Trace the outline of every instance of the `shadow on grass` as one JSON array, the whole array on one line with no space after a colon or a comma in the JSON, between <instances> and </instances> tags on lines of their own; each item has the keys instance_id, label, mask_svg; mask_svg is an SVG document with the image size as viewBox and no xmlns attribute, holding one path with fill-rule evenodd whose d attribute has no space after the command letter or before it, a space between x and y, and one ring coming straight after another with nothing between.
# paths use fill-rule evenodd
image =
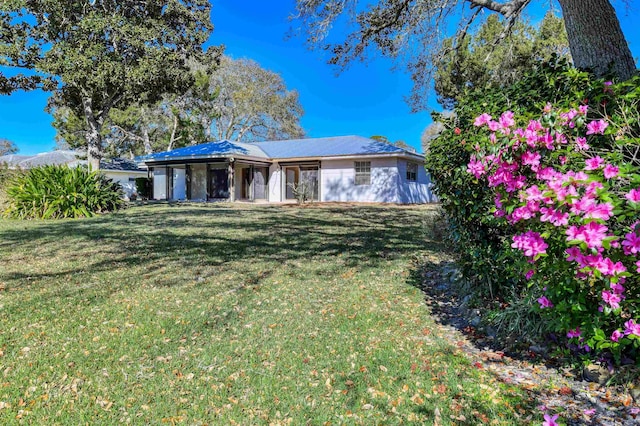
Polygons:
<instances>
[{"instance_id":1,"label":"shadow on grass","mask_svg":"<svg viewBox=\"0 0 640 426\"><path fill-rule=\"evenodd\" d=\"M8 268L0 272L0 280L11 281L13 287L46 279L64 280L79 274L95 274L120 269L126 273L133 271L142 276L144 282L154 286L173 286L202 281L212 274L218 273L231 263L238 273L245 276L241 284L250 286L252 279L264 279L251 270L251 265L262 265L266 268L291 267L294 273L296 263L331 257L340 257L340 267L364 268L373 267L426 248L436 248L436 243L429 242L420 231L422 216L414 210L359 206L354 208L301 208L266 206L244 208L204 205L159 205L132 209L121 213L84 220L28 223L13 221L0 223L0 252L18 249L33 256L53 259L60 258L80 260L76 269L57 270L45 268L38 272L26 272L19 268ZM180 270L185 272L178 278L166 270ZM191 275L191 282L185 282L184 275ZM238 263L247 265L246 272Z\"/></svg>"}]
</instances>

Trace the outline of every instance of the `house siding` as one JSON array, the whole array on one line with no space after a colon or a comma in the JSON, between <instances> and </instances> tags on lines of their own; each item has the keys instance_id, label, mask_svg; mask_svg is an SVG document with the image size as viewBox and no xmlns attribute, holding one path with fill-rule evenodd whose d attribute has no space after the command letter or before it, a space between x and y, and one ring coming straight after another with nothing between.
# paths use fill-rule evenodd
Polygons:
<instances>
[{"instance_id":1,"label":"house siding","mask_svg":"<svg viewBox=\"0 0 640 426\"><path fill-rule=\"evenodd\" d=\"M398 186L399 180L397 158L365 158L357 161L371 161L371 185L355 185L355 160L323 160L321 170L321 201L330 202L340 201L345 202L374 202L395 203L399 202Z\"/></svg>"},{"instance_id":2,"label":"house siding","mask_svg":"<svg viewBox=\"0 0 640 426\"><path fill-rule=\"evenodd\" d=\"M127 199L129 199L133 194L137 192L135 181L131 181L130 179L141 178L147 178L147 172L123 171L113 171L105 170L101 172L108 178L121 185Z\"/></svg>"},{"instance_id":3,"label":"house siding","mask_svg":"<svg viewBox=\"0 0 640 426\"><path fill-rule=\"evenodd\" d=\"M412 162L418 165L417 170L418 173L416 181L408 181L406 174L409 161L402 159L398 161L399 182L398 189L398 202L404 204L416 204L437 202L437 199L432 192L432 184L431 179L425 168L423 163L417 162Z\"/></svg>"}]
</instances>

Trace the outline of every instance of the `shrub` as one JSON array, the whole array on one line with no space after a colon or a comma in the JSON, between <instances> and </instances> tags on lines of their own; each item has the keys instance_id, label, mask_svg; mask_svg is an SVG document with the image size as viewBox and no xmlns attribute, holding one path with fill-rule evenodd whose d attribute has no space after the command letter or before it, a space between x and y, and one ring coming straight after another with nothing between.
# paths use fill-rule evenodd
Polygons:
<instances>
[{"instance_id":1,"label":"shrub","mask_svg":"<svg viewBox=\"0 0 640 426\"><path fill-rule=\"evenodd\" d=\"M556 331L566 335L575 351L589 352L594 349L612 354L617 363L621 362L623 352L634 359L640 346L640 327L637 316L640 292L640 170L635 155L624 158L623 152L637 152L636 137L637 124L629 120L587 119L588 104L559 112L547 104L541 118L517 129L513 112L504 112L497 121L486 113L476 118L474 126L490 128L486 138L476 146L468 166L469 173L493 190L495 198L494 216L512 228L510 247L522 255L514 268L529 281L531 303L539 305L539 311ZM640 97L640 84L637 90L625 93L623 104ZM592 149L590 145L607 146L611 148Z\"/></svg>"},{"instance_id":2,"label":"shrub","mask_svg":"<svg viewBox=\"0 0 640 426\"><path fill-rule=\"evenodd\" d=\"M547 102L555 106L545 125L554 136L563 114L569 112L572 106L588 105L588 115L570 131L586 133L586 123L606 118L609 125L604 135L592 133L588 137L592 157L599 155L613 165L617 165L627 180L637 172L640 162L638 158L640 130L638 108L640 101L640 82L638 78L622 84L612 84L571 68L564 62L539 65L538 69L513 86L500 91L473 92L455 108L456 118L445 120L446 130L432 144L427 160L427 167L434 178L437 192L450 225L449 233L464 277L475 284L476 291L484 295L492 295L501 300L493 305L502 311L489 315L503 324L509 324L509 317L525 319L521 334L533 334L551 329L576 335L576 327L581 327L582 336L569 338L572 348L584 352L585 348L609 351L619 359L624 354L635 356L631 348L635 344L612 345L608 333L629 331L624 324L611 322L615 313L606 313L603 305L604 319L593 315L602 302L602 288L586 297L590 304L572 304L573 298L558 290L557 285L567 285L566 292L574 291L576 270L564 258L561 235L549 239L542 228L523 229L523 222L513 224L501 217L494 216L496 188L489 186L484 178L478 179L467 171L473 155L476 162L485 154L497 154L500 149L511 149L515 140L507 143L498 138L492 141L487 131L473 125L476 118L485 112L497 118L507 109L514 113L514 118L526 127L531 119L540 119ZM531 268L520 251L511 247L514 235L524 235L528 230L539 233L548 245L547 253L555 253L536 261L536 268ZM553 161L565 173L585 159L586 153L573 151L567 145L563 151L556 146L542 157L542 161ZM631 231L629 213L620 215L616 211L616 227L606 224L619 239ZM620 315L628 315L625 322L634 318L636 293L624 293L626 305ZM517 196L512 203L501 195L498 200L505 208L518 209L520 200ZM546 303L541 290L548 287L545 296L555 307L552 312L539 307L538 298ZM612 196L622 202L623 189L620 179L616 181ZM600 175L589 177L595 181L604 181L604 170L600 170ZM529 282L524 274L532 269L536 271ZM638 283L632 280L625 286L627 291ZM532 311L537 312L538 322L532 321ZM567 303L559 307L559 302L566 299ZM566 305L568 314L561 313ZM544 226L555 228L545 221ZM549 268L542 267L547 261Z\"/></svg>"},{"instance_id":3,"label":"shrub","mask_svg":"<svg viewBox=\"0 0 640 426\"><path fill-rule=\"evenodd\" d=\"M481 136L472 125L475 117L483 113L498 115L508 108L524 119L535 117L549 100L558 105L568 105L574 99L582 99L596 84L589 74L574 70L565 60L539 64L534 70L513 86L497 90L473 90L456 106L454 115L448 119L439 118L446 127L440 136L432 142L425 164L435 182L435 189L446 215L449 226L448 236L458 259L458 263L465 278L473 282L479 295L506 298L514 294L520 294L523 283L509 272L514 260L512 254L502 250L502 240L511 233L509 227L486 213L493 207L493 193L475 181L474 177L465 171L474 147Z\"/></svg>"},{"instance_id":4,"label":"shrub","mask_svg":"<svg viewBox=\"0 0 640 426\"><path fill-rule=\"evenodd\" d=\"M303 180L298 183L290 183L288 184L292 191L294 196L300 205L301 204L313 200L314 196L315 188L315 183L309 180Z\"/></svg>"},{"instance_id":5,"label":"shrub","mask_svg":"<svg viewBox=\"0 0 640 426\"><path fill-rule=\"evenodd\" d=\"M8 207L5 211L5 216L10 218L29 219L49 219L91 217L96 214L117 210L123 205L122 190L119 184L115 183L98 172L91 172L84 168L70 168L66 166L45 166L31 169L23 175L17 177L7 189Z\"/></svg>"}]
</instances>

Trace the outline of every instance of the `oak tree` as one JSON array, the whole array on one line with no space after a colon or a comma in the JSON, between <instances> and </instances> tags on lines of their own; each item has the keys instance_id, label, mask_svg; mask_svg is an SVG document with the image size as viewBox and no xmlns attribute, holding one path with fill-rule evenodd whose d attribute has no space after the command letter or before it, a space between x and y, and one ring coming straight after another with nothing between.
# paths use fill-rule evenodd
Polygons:
<instances>
[{"instance_id":1,"label":"oak tree","mask_svg":"<svg viewBox=\"0 0 640 426\"><path fill-rule=\"evenodd\" d=\"M90 166L97 170L103 152L103 127L112 108L125 109L134 103L153 104L167 93L182 93L191 83L192 77L187 68L187 59L196 55L205 55L202 45L209 37L213 27L210 18L211 5L208 0L5 0L0 3L0 65L26 70L22 75L0 76L0 92L7 93L17 89L31 90L35 88L54 89L51 105L68 107L76 117L82 117L86 125L87 156ZM218 52L214 47L207 54L215 56Z\"/></svg>"},{"instance_id":2,"label":"oak tree","mask_svg":"<svg viewBox=\"0 0 640 426\"><path fill-rule=\"evenodd\" d=\"M532 0L370 0L364 3L353 0L297 0L297 8L294 17L301 22L310 45L324 48L331 53L330 63L345 66L354 59L363 59L370 48L375 48L384 55L397 59L407 56L407 66L415 82L413 94L409 100L415 110L426 107L425 88L430 84L433 68L433 53L438 51L444 39L453 31L457 40L461 39L477 20L485 16L484 11L498 13L506 20L507 28L511 28ZM572 57L576 67L593 70L597 75L603 75L610 71L620 80L627 80L635 74L636 66L618 20L615 10L609 0L558 0L562 10ZM350 28L347 36L336 41L327 37L333 25L346 25ZM450 28L455 21L459 23L451 32Z\"/></svg>"}]
</instances>

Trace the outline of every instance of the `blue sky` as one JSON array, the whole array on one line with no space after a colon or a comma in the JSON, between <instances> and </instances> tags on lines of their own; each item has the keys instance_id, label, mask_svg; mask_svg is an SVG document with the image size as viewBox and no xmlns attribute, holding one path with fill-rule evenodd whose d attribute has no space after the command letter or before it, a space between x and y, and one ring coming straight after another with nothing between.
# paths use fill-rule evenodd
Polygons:
<instances>
[{"instance_id":1,"label":"blue sky","mask_svg":"<svg viewBox=\"0 0 640 426\"><path fill-rule=\"evenodd\" d=\"M391 140L403 140L420 150L420 133L432 122L428 112L413 114L403 100L410 92L412 85L410 78L400 70L393 70L390 60L378 56L371 58L365 64L355 63L343 73L336 75L336 69L327 64L324 52L307 50L301 39L285 37L291 27L288 17L294 9L294 0L267 1L261 0L215 0L213 10L214 32L210 43L225 45L227 54L237 58L245 57L258 61L263 67L281 74L289 88L298 90L305 113L302 123L309 137L321 137L352 134L364 136L385 135ZM48 95L41 91L27 93L19 92L9 96L0 96L0 138L10 139L18 145L21 154L33 154L50 150L55 146L55 131L51 125L51 117L43 111ZM626 9L622 0L614 1L626 37L635 58L640 57L640 29L638 25L640 13L640 0L631 0L631 9ZM527 11L533 20L542 15L548 0L541 0ZM432 107L438 107L433 96Z\"/></svg>"}]
</instances>

